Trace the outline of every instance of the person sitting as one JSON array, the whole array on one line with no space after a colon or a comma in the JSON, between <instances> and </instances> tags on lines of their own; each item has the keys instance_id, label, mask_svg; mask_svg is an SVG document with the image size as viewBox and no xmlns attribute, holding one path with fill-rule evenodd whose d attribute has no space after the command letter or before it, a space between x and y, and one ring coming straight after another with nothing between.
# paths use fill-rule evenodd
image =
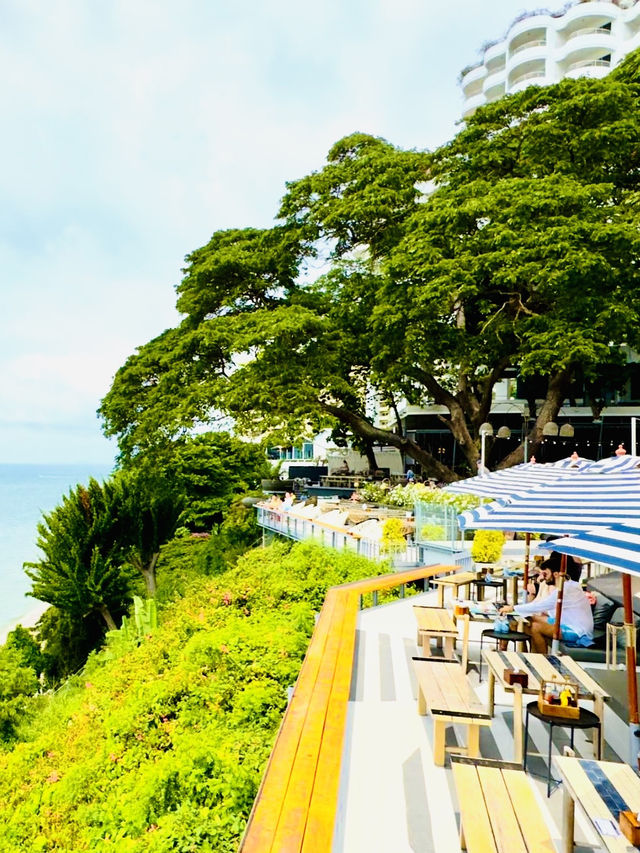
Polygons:
<instances>
[{"instance_id":1,"label":"person sitting","mask_svg":"<svg viewBox=\"0 0 640 853\"><path fill-rule=\"evenodd\" d=\"M415 474L413 470L414 469L408 469L406 473L406 478L407 484L414 482L415 478Z\"/></svg>"},{"instance_id":2,"label":"person sitting","mask_svg":"<svg viewBox=\"0 0 640 853\"><path fill-rule=\"evenodd\" d=\"M350 468L346 459L344 459L341 464L336 471L337 474L342 475L350 475Z\"/></svg>"},{"instance_id":3,"label":"person sitting","mask_svg":"<svg viewBox=\"0 0 640 853\"><path fill-rule=\"evenodd\" d=\"M548 641L553 639L555 631L555 616L547 615L555 612L558 594L557 581L560 574L560 563L558 559L551 557L541 564L544 582L552 588L552 592L544 598L517 605L506 605L499 610L501 615L513 613L517 616L530 616L532 621L523 629L531 635L532 650L537 653L547 654ZM592 644L594 630L592 609L578 581L582 568L572 560L567 567L567 578L564 583L561 622L561 638L566 644L587 646Z\"/></svg>"},{"instance_id":4,"label":"person sitting","mask_svg":"<svg viewBox=\"0 0 640 853\"><path fill-rule=\"evenodd\" d=\"M286 491L284 499L282 502L282 509L288 510L293 506L295 499L295 495Z\"/></svg>"}]
</instances>

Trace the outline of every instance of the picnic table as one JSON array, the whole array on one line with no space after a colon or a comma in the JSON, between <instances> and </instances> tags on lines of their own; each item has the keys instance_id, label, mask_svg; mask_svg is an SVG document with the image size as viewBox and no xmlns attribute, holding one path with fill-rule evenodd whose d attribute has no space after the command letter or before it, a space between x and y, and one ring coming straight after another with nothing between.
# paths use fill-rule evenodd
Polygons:
<instances>
[{"instance_id":1,"label":"picnic table","mask_svg":"<svg viewBox=\"0 0 640 853\"><path fill-rule=\"evenodd\" d=\"M437 643L444 643L445 658L454 658L454 649L457 636L457 626L449 613L446 609L414 604L413 608L417 623L417 645L422 647L423 656L431 657L431 639L436 639Z\"/></svg>"},{"instance_id":2,"label":"picnic table","mask_svg":"<svg viewBox=\"0 0 640 853\"><path fill-rule=\"evenodd\" d=\"M604 702L609 700L609 696L585 671L577 662L567 655L545 655L536 653L491 651L482 651L489 668L489 710L492 716L494 711L496 681L502 689L514 695L514 711L513 715L514 735L514 760L522 765L524 756L523 729L523 712L522 699L523 693L538 695L541 679L550 680L555 677L560 679L569 678L577 682L579 690L579 698L593 701L595 713L599 719L601 727L598 747L601 758L604 739ZM524 688L518 684L509 684L505 679L504 673L506 669L517 669L528 673L528 686Z\"/></svg>"},{"instance_id":3,"label":"picnic table","mask_svg":"<svg viewBox=\"0 0 640 853\"><path fill-rule=\"evenodd\" d=\"M434 729L434 744L433 749L434 763L438 766L443 766L445 761L445 752L461 752L472 757L479 756L479 726L490 725L492 721L491 715L475 694L460 664L456 661L451 661L441 658L425 658L413 657L413 663L418 685L418 714L424 715L429 711L433 717ZM454 724L467 725L467 747L446 747L445 742L446 727Z\"/></svg>"},{"instance_id":4,"label":"picnic table","mask_svg":"<svg viewBox=\"0 0 640 853\"><path fill-rule=\"evenodd\" d=\"M460 811L460 847L474 853L556 853L542 812L526 775L516 764L479 759L474 760L452 757L452 769Z\"/></svg>"},{"instance_id":5,"label":"picnic table","mask_svg":"<svg viewBox=\"0 0 640 853\"><path fill-rule=\"evenodd\" d=\"M456 625L460 620L462 623L462 654L461 661L465 672L468 672L470 622L481 622L488 626L494 623L499 614L498 609L493 602L467 602L468 613L461 616L452 616L453 620ZM522 618L516 620L518 624L518 630L522 632L522 626L525 620Z\"/></svg>"},{"instance_id":6,"label":"picnic table","mask_svg":"<svg viewBox=\"0 0 640 853\"><path fill-rule=\"evenodd\" d=\"M444 577L436 579L434 582L438 587L438 605L440 608L444 607L444 596L445 588L450 587L453 591L454 597L458 597L458 591L461 586L467 587L467 597L468 599L471 585L478 577L478 573L474 571L467 571L465 572L460 572Z\"/></svg>"},{"instance_id":7,"label":"picnic table","mask_svg":"<svg viewBox=\"0 0 640 853\"><path fill-rule=\"evenodd\" d=\"M572 853L574 845L575 808L577 804L596 834L603 849L615 853L628 853L637 849L622 835L615 834L619 812L627 810L637 813L640 809L640 780L630 765L621 763L598 761L565 756L555 758L556 765L563 782L563 853Z\"/></svg>"}]
</instances>

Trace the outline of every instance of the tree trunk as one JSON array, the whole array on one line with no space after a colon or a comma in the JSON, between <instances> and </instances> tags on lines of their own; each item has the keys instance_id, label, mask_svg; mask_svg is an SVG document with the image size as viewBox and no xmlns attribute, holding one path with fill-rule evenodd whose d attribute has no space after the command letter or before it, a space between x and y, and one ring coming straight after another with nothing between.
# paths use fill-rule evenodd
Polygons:
<instances>
[{"instance_id":1,"label":"tree trunk","mask_svg":"<svg viewBox=\"0 0 640 853\"><path fill-rule=\"evenodd\" d=\"M378 466L374 450L373 443L369 441L364 441L364 452L367 459L370 474L372 474L377 470Z\"/></svg>"},{"instance_id":2,"label":"tree trunk","mask_svg":"<svg viewBox=\"0 0 640 853\"><path fill-rule=\"evenodd\" d=\"M157 553L153 555L153 556L148 566L140 569L144 579L148 597L155 598L157 588L155 568L159 554Z\"/></svg>"},{"instance_id":3,"label":"tree trunk","mask_svg":"<svg viewBox=\"0 0 640 853\"><path fill-rule=\"evenodd\" d=\"M551 377L548 384L546 398L539 411L535 422L528 434L528 457L534 456L538 453L542 442L544 426L555 419L562 406L571 383L573 372L571 368L558 373ZM524 443L522 443L500 462L498 469L507 468L524 461Z\"/></svg>"},{"instance_id":4,"label":"tree trunk","mask_svg":"<svg viewBox=\"0 0 640 853\"><path fill-rule=\"evenodd\" d=\"M460 478L452 470L438 461L429 453L412 440L408 438L389 431L377 428L364 418L350 411L328 403L322 403L324 409L342 423L346 424L358 436L373 443L384 444L395 447L419 463L428 475L444 482L452 482Z\"/></svg>"},{"instance_id":5,"label":"tree trunk","mask_svg":"<svg viewBox=\"0 0 640 853\"><path fill-rule=\"evenodd\" d=\"M118 630L117 626L107 606L103 603L98 606L98 610L100 614L104 620L109 630L113 631Z\"/></svg>"}]
</instances>

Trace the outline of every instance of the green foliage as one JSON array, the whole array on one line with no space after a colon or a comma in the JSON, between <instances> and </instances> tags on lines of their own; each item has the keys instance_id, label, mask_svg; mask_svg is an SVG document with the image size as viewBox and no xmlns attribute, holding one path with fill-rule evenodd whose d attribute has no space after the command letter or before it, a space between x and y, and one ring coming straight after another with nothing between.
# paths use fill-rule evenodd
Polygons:
<instances>
[{"instance_id":1,"label":"green foliage","mask_svg":"<svg viewBox=\"0 0 640 853\"><path fill-rule=\"evenodd\" d=\"M27 851L111 849L163 853L168 850L208 850L223 853L236 850L287 701L287 687L294 683L314 624L314 611L321 605L329 585L379 573L384 569L359 557L309 545L276 545L241 556L236 566L219 575L195 581L190 592L164 609L158 628L139 645L116 644L90 657L83 673L49 698L20 744L0 758L0 851ZM162 550L173 550L172 560L194 563L208 543L202 539L173 541Z\"/></svg>"},{"instance_id":2,"label":"green foliage","mask_svg":"<svg viewBox=\"0 0 640 853\"><path fill-rule=\"evenodd\" d=\"M14 647L2 646L0 650L0 744L8 744L16 740L19 727L23 724L32 708L31 697L36 693L39 687L38 677L34 669L25 663L24 657L19 649Z\"/></svg>"},{"instance_id":3,"label":"green foliage","mask_svg":"<svg viewBox=\"0 0 640 853\"><path fill-rule=\"evenodd\" d=\"M426 540L431 541L445 540L445 529L442 525L434 524L424 524L420 531L420 540L421 542Z\"/></svg>"},{"instance_id":4,"label":"green foliage","mask_svg":"<svg viewBox=\"0 0 640 853\"><path fill-rule=\"evenodd\" d=\"M491 563L496 562L500 559L505 539L503 531L487 530L477 530L474 535L471 551L471 557L475 562L486 563Z\"/></svg>"},{"instance_id":5,"label":"green foliage","mask_svg":"<svg viewBox=\"0 0 640 853\"><path fill-rule=\"evenodd\" d=\"M382 526L381 549L383 553L391 554L400 552L405 550L406 546L405 525L402 519L391 517L385 519Z\"/></svg>"},{"instance_id":6,"label":"green foliage","mask_svg":"<svg viewBox=\"0 0 640 853\"><path fill-rule=\"evenodd\" d=\"M21 665L31 668L38 675L44 670L44 658L39 643L35 638L33 629L28 629L19 625L9 633L5 645L5 649L14 650L18 653L20 659Z\"/></svg>"},{"instance_id":7,"label":"green foliage","mask_svg":"<svg viewBox=\"0 0 640 853\"><path fill-rule=\"evenodd\" d=\"M79 485L62 498L62 502L39 523L37 544L43 556L39 561L25 564L25 571L32 581L31 595L40 600L50 603L80 622L90 614L100 613L109 629L115 626L114 618L122 614L129 598L132 585L132 574L121 568L123 549L120 526L121 494L118 483L111 481L101 484L91 478L87 487Z\"/></svg>"},{"instance_id":8,"label":"green foliage","mask_svg":"<svg viewBox=\"0 0 640 853\"><path fill-rule=\"evenodd\" d=\"M555 417L575 382L586 382L597 406L606 376L622 376L623 344L638 350L640 327L636 295L640 281L639 177L640 97L636 55L605 80L565 80L555 86L533 87L475 111L452 141L430 154L398 149L384 140L356 132L333 145L323 168L288 184L280 215L285 225L262 231L249 229L220 232L189 256L177 303L186 316L180 327L145 345L121 369L101 408L107 433L118 436L123 453L133 454L153 440L182 433L220 408L235 418L244 432L296 440L325 426L360 445L391 444L418 461L430 475L449 481L454 475L410 438L376 428L367 416L366 393L373 390L388 404L400 398L419 405L427 398L448 410L444 418L470 471L475 471L479 453L479 428L490 412L495 386L509 370L540 384L543 393L531 393L530 411L541 397L528 447L535 454L545 423ZM330 270L313 284L306 284L304 263L320 254ZM436 191L421 196L421 183L430 175ZM522 460L522 446L510 455L509 464Z\"/></svg>"}]
</instances>

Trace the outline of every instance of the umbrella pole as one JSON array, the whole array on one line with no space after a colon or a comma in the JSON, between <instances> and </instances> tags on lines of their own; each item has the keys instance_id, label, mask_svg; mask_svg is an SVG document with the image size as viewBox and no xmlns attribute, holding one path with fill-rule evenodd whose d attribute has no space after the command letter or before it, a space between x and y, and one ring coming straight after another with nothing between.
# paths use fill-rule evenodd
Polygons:
<instances>
[{"instance_id":1,"label":"umbrella pole","mask_svg":"<svg viewBox=\"0 0 640 853\"><path fill-rule=\"evenodd\" d=\"M636 668L636 637L632 601L631 575L623 573L622 580L625 629L626 651L627 684L629 712L629 735L630 763L635 769L640 769L640 733L639 729L638 698Z\"/></svg>"},{"instance_id":2,"label":"umbrella pole","mask_svg":"<svg viewBox=\"0 0 640 853\"><path fill-rule=\"evenodd\" d=\"M531 536L530 532L525 532L525 547L524 562L523 581L524 589L526 590L528 585L529 579L530 546Z\"/></svg>"},{"instance_id":3,"label":"umbrella pole","mask_svg":"<svg viewBox=\"0 0 640 853\"><path fill-rule=\"evenodd\" d=\"M561 625L561 621L563 598L563 592L566 569L566 554L562 554L561 561L561 570L557 580L557 599L555 616L554 633L552 644L552 652L555 656L560 651Z\"/></svg>"}]
</instances>

